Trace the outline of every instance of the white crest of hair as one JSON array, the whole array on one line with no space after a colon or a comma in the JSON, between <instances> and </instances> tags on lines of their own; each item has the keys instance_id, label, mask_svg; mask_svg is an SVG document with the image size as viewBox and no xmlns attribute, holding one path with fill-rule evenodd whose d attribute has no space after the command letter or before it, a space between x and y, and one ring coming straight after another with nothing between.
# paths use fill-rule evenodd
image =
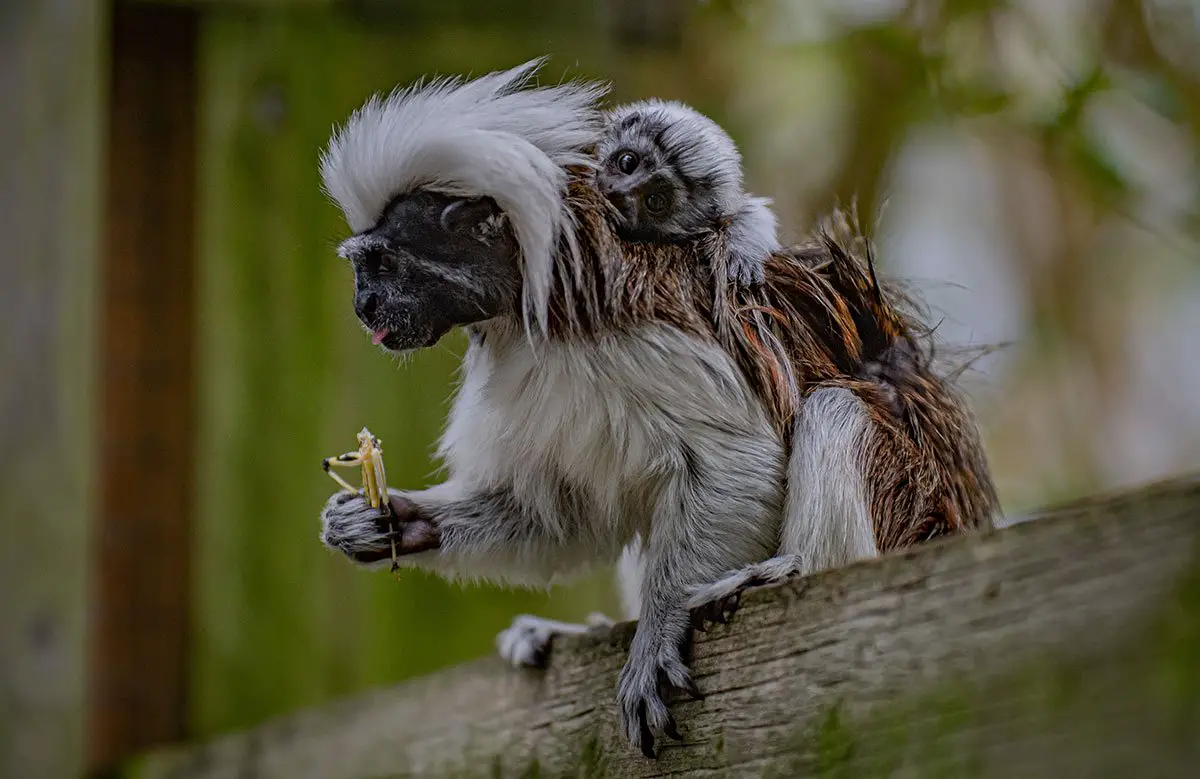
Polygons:
<instances>
[{"instance_id":1,"label":"white crest of hair","mask_svg":"<svg viewBox=\"0 0 1200 779\"><path fill-rule=\"evenodd\" d=\"M324 190L340 207L352 231L359 233L374 227L391 199L423 188L455 196L491 196L508 218L521 249L524 277L524 314L527 330L532 318L545 330L548 300L556 263L579 264L574 220L565 195L569 166L595 167L590 151L603 130L603 116L597 102L609 91L606 84L578 81L528 88L529 82L547 59L543 56L507 70L492 72L472 80L444 77L398 89L385 98L374 94L334 133L320 161ZM566 242L568 257L559 257L560 240Z\"/></svg>"}]
</instances>

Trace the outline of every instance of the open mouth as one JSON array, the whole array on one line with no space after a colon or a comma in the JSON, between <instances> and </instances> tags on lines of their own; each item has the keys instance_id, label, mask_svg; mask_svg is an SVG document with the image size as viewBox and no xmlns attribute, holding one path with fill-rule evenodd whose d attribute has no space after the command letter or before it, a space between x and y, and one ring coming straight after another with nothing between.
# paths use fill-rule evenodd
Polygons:
<instances>
[{"instance_id":1,"label":"open mouth","mask_svg":"<svg viewBox=\"0 0 1200 779\"><path fill-rule=\"evenodd\" d=\"M432 335L422 343L416 344L406 342L402 335L396 333L387 328L382 328L371 331L371 341L373 345L382 347L390 351L409 351L415 348L427 348L433 345L440 339L436 336Z\"/></svg>"},{"instance_id":2,"label":"open mouth","mask_svg":"<svg viewBox=\"0 0 1200 779\"><path fill-rule=\"evenodd\" d=\"M387 328L373 330L371 340L373 345L381 346L390 351L405 351L408 347L402 343L401 336Z\"/></svg>"}]
</instances>

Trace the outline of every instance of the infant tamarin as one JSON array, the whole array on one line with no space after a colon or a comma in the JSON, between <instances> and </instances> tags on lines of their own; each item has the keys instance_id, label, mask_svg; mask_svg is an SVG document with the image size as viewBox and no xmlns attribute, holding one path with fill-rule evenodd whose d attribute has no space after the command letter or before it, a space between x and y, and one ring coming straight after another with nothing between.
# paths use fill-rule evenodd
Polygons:
<instances>
[{"instance_id":1,"label":"infant tamarin","mask_svg":"<svg viewBox=\"0 0 1200 779\"><path fill-rule=\"evenodd\" d=\"M744 191L742 161L733 139L717 123L684 103L653 98L617 107L608 112L606 129L596 151L599 164L596 176L598 189L620 213L618 232L623 239L650 242L675 242L696 238L705 231L723 229L727 235L729 258L727 269L730 280L745 285L762 284L767 257L780 248L776 218L768 198L752 196Z\"/></svg>"},{"instance_id":2,"label":"infant tamarin","mask_svg":"<svg viewBox=\"0 0 1200 779\"><path fill-rule=\"evenodd\" d=\"M695 612L754 583L818 570L982 524L997 507L988 469L965 399L914 350L912 360L889 360L894 397L880 397L879 382L859 377L891 344L912 343L916 324L889 307L856 256L828 235L766 256L760 285L731 285L714 276L708 262L725 274L736 234L728 222L687 241L628 242L618 237L609 204L595 186L596 149L608 127L598 105L604 89L581 82L526 89L539 60L470 81L435 80L367 102L335 135L322 159L322 180L354 232L338 249L354 270L354 311L374 342L393 354L429 347L458 326L469 336L457 390L438 449L448 477L427 490L389 490L390 518L349 490L330 497L322 514L322 542L362 566L387 567L396 551L401 564L427 568L449 577L543 586L618 560L625 616L638 622L616 689L623 732L630 743L652 757L656 733L680 737L665 697L670 687L696 692L684 652ZM525 617L501 638L502 652L513 662L535 665L544 660L551 636L581 628Z\"/></svg>"}]
</instances>

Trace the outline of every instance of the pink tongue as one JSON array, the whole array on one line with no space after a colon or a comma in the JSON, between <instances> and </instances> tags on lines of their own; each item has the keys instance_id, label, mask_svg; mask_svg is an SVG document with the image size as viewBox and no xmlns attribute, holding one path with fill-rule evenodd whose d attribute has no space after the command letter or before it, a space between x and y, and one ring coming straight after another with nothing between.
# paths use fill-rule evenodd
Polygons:
<instances>
[{"instance_id":1,"label":"pink tongue","mask_svg":"<svg viewBox=\"0 0 1200 779\"><path fill-rule=\"evenodd\" d=\"M379 345L389 334L391 330L385 329L382 329L373 331L372 338L372 345Z\"/></svg>"}]
</instances>

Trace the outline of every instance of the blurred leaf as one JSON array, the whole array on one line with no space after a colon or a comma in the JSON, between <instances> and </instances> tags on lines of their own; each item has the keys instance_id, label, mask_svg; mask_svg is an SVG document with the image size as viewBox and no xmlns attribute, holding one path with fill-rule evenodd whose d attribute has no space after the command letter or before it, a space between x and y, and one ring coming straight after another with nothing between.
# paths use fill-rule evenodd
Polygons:
<instances>
[{"instance_id":1,"label":"blurred leaf","mask_svg":"<svg viewBox=\"0 0 1200 779\"><path fill-rule=\"evenodd\" d=\"M1132 94L1144 104L1165 118L1173 122L1186 121L1187 115L1185 102L1178 86L1160 75L1147 73L1140 71L1122 71L1113 78L1114 86L1118 86Z\"/></svg>"},{"instance_id":2,"label":"blurred leaf","mask_svg":"<svg viewBox=\"0 0 1200 779\"><path fill-rule=\"evenodd\" d=\"M1047 124L1055 131L1064 131L1077 126L1088 101L1095 94L1110 87L1110 79L1102 67L1098 66L1070 85L1063 91L1061 111Z\"/></svg>"},{"instance_id":3,"label":"blurred leaf","mask_svg":"<svg viewBox=\"0 0 1200 779\"><path fill-rule=\"evenodd\" d=\"M1129 192L1129 185L1124 176L1109 155L1100 145L1078 132L1072 131L1063 135L1060 139L1069 159L1086 183L1093 197L1110 208L1117 206Z\"/></svg>"}]
</instances>

